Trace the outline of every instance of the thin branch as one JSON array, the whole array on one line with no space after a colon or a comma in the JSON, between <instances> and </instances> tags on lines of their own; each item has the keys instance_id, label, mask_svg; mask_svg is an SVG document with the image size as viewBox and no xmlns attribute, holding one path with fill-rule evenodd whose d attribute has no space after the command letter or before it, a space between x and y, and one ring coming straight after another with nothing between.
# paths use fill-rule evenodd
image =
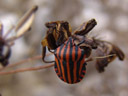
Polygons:
<instances>
[{"instance_id":1,"label":"thin branch","mask_svg":"<svg viewBox=\"0 0 128 96\"><path fill-rule=\"evenodd\" d=\"M12 67L26 63L31 61L41 59L42 57L42 55L37 55L39 56L34 56L21 61L11 64L8 65L8 66L0 68L0 71L5 70L3 69L8 68ZM47 56L51 55L51 53L50 53L45 56Z\"/></svg>"},{"instance_id":2,"label":"thin branch","mask_svg":"<svg viewBox=\"0 0 128 96\"><path fill-rule=\"evenodd\" d=\"M85 62L89 62L94 60L97 59L102 59L107 58L113 56L118 56L115 54L111 54L109 55L96 57L91 57L85 60Z\"/></svg>"},{"instance_id":3,"label":"thin branch","mask_svg":"<svg viewBox=\"0 0 128 96\"><path fill-rule=\"evenodd\" d=\"M12 30L16 27L12 25L5 35L3 36L4 40L12 31Z\"/></svg>"},{"instance_id":4,"label":"thin branch","mask_svg":"<svg viewBox=\"0 0 128 96\"><path fill-rule=\"evenodd\" d=\"M0 75L5 75L17 73L22 72L30 71L34 71L42 69L49 68L55 65L53 64L47 64L49 65L45 65L37 67L26 68L20 69L15 70L6 72L0 72Z\"/></svg>"},{"instance_id":5,"label":"thin branch","mask_svg":"<svg viewBox=\"0 0 128 96\"><path fill-rule=\"evenodd\" d=\"M24 63L29 62L33 60L41 59L42 57L40 54L39 56L35 56L21 61L11 64L8 65L8 66L1 68L0 67L0 71L4 70L6 68L13 67Z\"/></svg>"}]
</instances>

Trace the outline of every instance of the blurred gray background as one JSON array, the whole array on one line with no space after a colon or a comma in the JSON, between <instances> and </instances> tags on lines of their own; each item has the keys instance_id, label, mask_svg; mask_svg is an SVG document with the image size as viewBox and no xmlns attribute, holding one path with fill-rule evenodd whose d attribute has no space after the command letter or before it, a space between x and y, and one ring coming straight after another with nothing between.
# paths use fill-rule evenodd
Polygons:
<instances>
[{"instance_id":1,"label":"blurred gray background","mask_svg":"<svg viewBox=\"0 0 128 96\"><path fill-rule=\"evenodd\" d=\"M73 31L78 27L84 22L92 18L96 19L98 24L92 31L90 35L95 36L98 34L98 37L108 41L112 42L120 47L124 52L127 58L122 62L117 59L115 60L107 67L105 72L100 74L95 68L95 62L88 63L87 68L87 73L84 79L79 83L71 85L65 83L58 78L55 72L53 67L51 68L41 70L37 71L33 71L7 75L0 76L0 93L4 96L128 96L128 58L127 60L128 52L128 21L128 0L0 0L0 20L4 25L4 31L7 31L11 25L15 25L18 20L22 17L24 13L28 10L34 5L38 5L39 8L36 14L36 17L32 26L32 30L28 32L21 38L15 41L15 45L12 48L12 55L10 59L10 63L17 62L26 58L41 54L41 41L45 35L47 28L44 26L45 22L60 20L67 20L71 25ZM37 60L22 65L14 68L13 70L20 68L34 67L43 65L44 64L41 60Z\"/></svg>"}]
</instances>

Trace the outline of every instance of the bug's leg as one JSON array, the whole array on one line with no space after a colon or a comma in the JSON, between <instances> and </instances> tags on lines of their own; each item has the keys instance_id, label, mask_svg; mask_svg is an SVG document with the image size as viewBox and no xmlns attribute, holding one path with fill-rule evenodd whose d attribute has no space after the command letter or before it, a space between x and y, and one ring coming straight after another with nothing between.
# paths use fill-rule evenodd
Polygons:
<instances>
[{"instance_id":1,"label":"bug's leg","mask_svg":"<svg viewBox=\"0 0 128 96\"><path fill-rule=\"evenodd\" d=\"M42 54L42 58L43 62L48 63L52 63L56 61L47 61L44 59L46 55L46 46L44 47L42 47L42 51L43 49Z\"/></svg>"},{"instance_id":2,"label":"bug's leg","mask_svg":"<svg viewBox=\"0 0 128 96\"><path fill-rule=\"evenodd\" d=\"M89 20L87 23L83 23L74 33L74 34L79 35L86 35L89 31L93 29L97 23L95 19L93 19Z\"/></svg>"}]
</instances>

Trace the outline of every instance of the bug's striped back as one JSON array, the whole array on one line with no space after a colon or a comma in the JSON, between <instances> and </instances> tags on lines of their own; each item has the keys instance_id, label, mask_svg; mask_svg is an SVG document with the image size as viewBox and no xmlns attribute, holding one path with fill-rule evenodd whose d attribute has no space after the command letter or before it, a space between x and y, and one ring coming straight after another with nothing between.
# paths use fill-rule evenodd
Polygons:
<instances>
[{"instance_id":1,"label":"bug's striped back","mask_svg":"<svg viewBox=\"0 0 128 96\"><path fill-rule=\"evenodd\" d=\"M81 81L84 76L86 72L86 65L85 60L86 54L84 54L84 53L79 47L75 45L72 39L73 38L69 38L67 41L55 50L55 70L60 79L63 80L63 81L71 84L76 83L80 81Z\"/></svg>"}]
</instances>

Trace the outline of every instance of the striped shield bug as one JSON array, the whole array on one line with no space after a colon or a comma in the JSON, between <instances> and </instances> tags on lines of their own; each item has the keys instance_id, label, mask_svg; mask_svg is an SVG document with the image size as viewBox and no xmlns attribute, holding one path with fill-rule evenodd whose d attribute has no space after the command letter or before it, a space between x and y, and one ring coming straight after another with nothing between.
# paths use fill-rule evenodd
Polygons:
<instances>
[{"instance_id":1,"label":"striped shield bug","mask_svg":"<svg viewBox=\"0 0 128 96\"><path fill-rule=\"evenodd\" d=\"M72 38L70 37L67 41L56 49L54 53L55 57L55 70L59 78L65 82L69 83L70 84L76 83L81 81L83 78L86 72L86 61L85 63L86 53L85 55L84 50L80 49L80 48L77 44L76 46Z\"/></svg>"}]
</instances>

